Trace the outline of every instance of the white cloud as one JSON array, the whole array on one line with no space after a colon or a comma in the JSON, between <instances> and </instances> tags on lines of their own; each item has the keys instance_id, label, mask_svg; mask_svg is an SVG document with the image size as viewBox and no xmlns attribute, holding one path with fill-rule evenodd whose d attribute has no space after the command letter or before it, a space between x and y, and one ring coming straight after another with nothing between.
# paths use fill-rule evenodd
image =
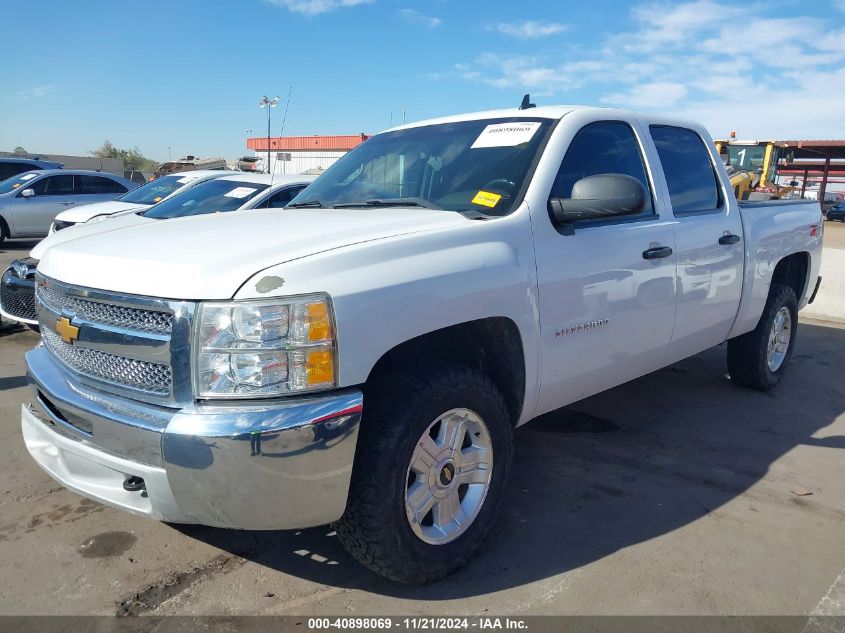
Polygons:
<instances>
[{"instance_id":1,"label":"white cloud","mask_svg":"<svg viewBox=\"0 0 845 633\"><path fill-rule=\"evenodd\" d=\"M600 100L604 103L627 107L643 108L664 107L671 107L688 94L688 90L683 84L670 82L654 82L634 86L627 91L609 94Z\"/></svg>"},{"instance_id":2,"label":"white cloud","mask_svg":"<svg viewBox=\"0 0 845 633\"><path fill-rule=\"evenodd\" d=\"M402 9L399 13L402 18L409 22L423 25L432 28L439 26L442 22L441 18L426 15L412 9Z\"/></svg>"},{"instance_id":3,"label":"white cloud","mask_svg":"<svg viewBox=\"0 0 845 633\"><path fill-rule=\"evenodd\" d=\"M287 9L292 12L311 16L334 11L341 8L352 7L371 3L375 0L267 0L272 4Z\"/></svg>"},{"instance_id":4,"label":"white cloud","mask_svg":"<svg viewBox=\"0 0 845 633\"><path fill-rule=\"evenodd\" d=\"M17 97L24 99L30 99L43 97L52 93L57 89L52 85L42 85L17 91Z\"/></svg>"},{"instance_id":5,"label":"white cloud","mask_svg":"<svg viewBox=\"0 0 845 633\"><path fill-rule=\"evenodd\" d=\"M520 22L502 22L488 26L488 30L494 30L510 36L525 39L534 39L546 37L559 33L567 29L567 25L555 22L545 22L530 20Z\"/></svg>"},{"instance_id":6,"label":"white cloud","mask_svg":"<svg viewBox=\"0 0 845 633\"><path fill-rule=\"evenodd\" d=\"M577 48L577 38L557 50L540 50L531 56L508 53L479 53L471 61L455 64L449 72L431 76L456 78L510 90L549 94L545 102L585 100L699 119L717 135L736 130L745 137L845 138L845 119L840 115L845 97L845 30L837 16L811 17L800 13L789 18L767 17L754 5L723 4L715 0L671 1L636 5L631 11L631 28L593 38L589 48ZM845 9L845 0L839 0L840 8Z\"/></svg>"}]
</instances>

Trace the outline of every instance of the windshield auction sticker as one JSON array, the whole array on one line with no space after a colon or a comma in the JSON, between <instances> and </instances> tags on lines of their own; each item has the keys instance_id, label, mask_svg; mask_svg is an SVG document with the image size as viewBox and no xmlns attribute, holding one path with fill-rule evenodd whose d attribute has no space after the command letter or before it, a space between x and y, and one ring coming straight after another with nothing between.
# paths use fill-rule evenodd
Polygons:
<instances>
[{"instance_id":1,"label":"windshield auction sticker","mask_svg":"<svg viewBox=\"0 0 845 633\"><path fill-rule=\"evenodd\" d=\"M223 195L227 196L225 197L243 198L255 192L256 190L255 188L245 187L238 187Z\"/></svg>"},{"instance_id":2,"label":"windshield auction sticker","mask_svg":"<svg viewBox=\"0 0 845 633\"><path fill-rule=\"evenodd\" d=\"M480 190L472 200L471 203L484 206L491 208L495 207L501 198L501 195L481 190Z\"/></svg>"},{"instance_id":3,"label":"windshield auction sticker","mask_svg":"<svg viewBox=\"0 0 845 633\"><path fill-rule=\"evenodd\" d=\"M541 127L541 122L512 122L487 125L470 148L512 147L530 141L536 132Z\"/></svg>"}]
</instances>

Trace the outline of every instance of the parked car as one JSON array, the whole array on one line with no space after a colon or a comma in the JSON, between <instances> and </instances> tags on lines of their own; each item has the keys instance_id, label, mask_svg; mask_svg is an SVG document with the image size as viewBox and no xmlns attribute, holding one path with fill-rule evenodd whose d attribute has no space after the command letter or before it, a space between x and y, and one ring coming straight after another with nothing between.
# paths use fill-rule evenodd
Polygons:
<instances>
[{"instance_id":1,"label":"parked car","mask_svg":"<svg viewBox=\"0 0 845 633\"><path fill-rule=\"evenodd\" d=\"M120 212L145 209L166 199L190 187L205 181L237 173L228 171L214 170L198 170L190 172L165 176L144 184L113 200L92 204L80 205L58 214L50 228L50 233L96 219L102 219Z\"/></svg>"},{"instance_id":2,"label":"parked car","mask_svg":"<svg viewBox=\"0 0 845 633\"><path fill-rule=\"evenodd\" d=\"M834 205L827 211L826 216L827 220L833 221L836 220L840 221L845 222L845 201L839 201Z\"/></svg>"},{"instance_id":3,"label":"parked car","mask_svg":"<svg viewBox=\"0 0 845 633\"><path fill-rule=\"evenodd\" d=\"M83 170L47 169L39 171L30 171L8 179L0 183L0 243L7 238L28 237L42 237L47 235L54 219L59 213L71 207L114 199L136 187L134 183L119 176L107 173Z\"/></svg>"},{"instance_id":4,"label":"parked car","mask_svg":"<svg viewBox=\"0 0 845 633\"><path fill-rule=\"evenodd\" d=\"M89 235L143 224L163 219L268 207L282 208L311 182L315 180L316 176L292 175L285 176L236 172L217 172L219 176L203 177L202 181L184 189L153 205L145 208L123 210L109 215L97 214L84 223L78 223L71 228L51 233L49 237L36 245L29 254L39 260L47 249L66 241ZM186 178L189 174L179 173L179 178ZM155 183L166 177L151 182ZM86 209L79 209L82 214Z\"/></svg>"},{"instance_id":5,"label":"parked car","mask_svg":"<svg viewBox=\"0 0 845 633\"><path fill-rule=\"evenodd\" d=\"M34 329L38 327L35 311L35 272L39 259L48 248L79 237L174 217L215 212L261 208L281 208L314 180L316 176L274 176L263 174L256 175L212 170L203 170L161 177L113 201L87 205L65 212L57 216L49 236L34 247L28 258L13 261L3 274L0 286L0 313L8 319L22 323ZM172 192L156 204L144 206L138 202L154 200L172 188L173 182L167 179L175 179L180 188ZM214 186L205 186L218 179L224 182ZM156 185L163 182L164 189L158 191Z\"/></svg>"},{"instance_id":6,"label":"parked car","mask_svg":"<svg viewBox=\"0 0 845 633\"><path fill-rule=\"evenodd\" d=\"M2 181L22 173L33 171L48 169L61 169L63 164L57 162L26 158L8 157L10 158L0 158L0 181Z\"/></svg>"},{"instance_id":7,"label":"parked car","mask_svg":"<svg viewBox=\"0 0 845 633\"><path fill-rule=\"evenodd\" d=\"M36 399L22 407L22 434L30 454L45 471L72 490L109 505L160 520L246 529L300 528L336 522L336 535L352 556L378 573L399 581L419 583L441 578L465 564L492 531L514 459L512 429L542 414L615 386L727 341L727 363L733 385L768 391L783 377L793 351L800 308L810 302L818 285L822 231L819 204L801 201L737 202L711 137L696 123L612 109L562 106L477 113L420 122L378 134L342 157L281 212L224 213L133 225L68 241L47 249L37 268L37 308L43 344L25 356Z\"/></svg>"},{"instance_id":8,"label":"parked car","mask_svg":"<svg viewBox=\"0 0 845 633\"><path fill-rule=\"evenodd\" d=\"M35 306L34 287L37 261L31 258L24 258L13 261L0 277L0 316L9 321L23 324L34 330L38 331L38 324Z\"/></svg>"}]
</instances>

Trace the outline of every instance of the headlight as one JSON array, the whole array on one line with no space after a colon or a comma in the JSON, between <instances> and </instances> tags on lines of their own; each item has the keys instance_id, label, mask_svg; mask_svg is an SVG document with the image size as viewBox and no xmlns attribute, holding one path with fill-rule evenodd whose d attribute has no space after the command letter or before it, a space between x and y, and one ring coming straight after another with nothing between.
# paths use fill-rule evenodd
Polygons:
<instances>
[{"instance_id":1,"label":"headlight","mask_svg":"<svg viewBox=\"0 0 845 633\"><path fill-rule=\"evenodd\" d=\"M328 297L323 294L269 301L254 301L201 304L195 322L193 364L194 390L198 398L236 397L267 397L332 388L336 385L335 336L332 310Z\"/></svg>"},{"instance_id":2,"label":"headlight","mask_svg":"<svg viewBox=\"0 0 845 633\"><path fill-rule=\"evenodd\" d=\"M64 221L58 220L54 220L50 230L51 233L62 230L69 227L74 225L75 222Z\"/></svg>"}]
</instances>

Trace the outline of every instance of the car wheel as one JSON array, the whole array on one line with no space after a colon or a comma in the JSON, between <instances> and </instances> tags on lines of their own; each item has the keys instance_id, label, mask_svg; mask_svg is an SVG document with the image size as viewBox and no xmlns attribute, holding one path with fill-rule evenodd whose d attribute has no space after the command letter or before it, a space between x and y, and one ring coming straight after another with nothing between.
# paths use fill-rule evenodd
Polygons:
<instances>
[{"instance_id":1,"label":"car wheel","mask_svg":"<svg viewBox=\"0 0 845 633\"><path fill-rule=\"evenodd\" d=\"M728 341L728 352L727 357L729 373L732 381L738 385L767 392L779 382L791 357L796 339L798 322L797 299L792 288L779 284L771 284L769 296L760 320L755 330Z\"/></svg>"},{"instance_id":2,"label":"car wheel","mask_svg":"<svg viewBox=\"0 0 845 633\"><path fill-rule=\"evenodd\" d=\"M378 574L405 583L421 584L442 578L466 564L490 534L512 462L512 426L503 396L486 375L458 364L434 364L394 375L366 391L364 412L346 510L337 527L338 539L354 558Z\"/></svg>"}]
</instances>

